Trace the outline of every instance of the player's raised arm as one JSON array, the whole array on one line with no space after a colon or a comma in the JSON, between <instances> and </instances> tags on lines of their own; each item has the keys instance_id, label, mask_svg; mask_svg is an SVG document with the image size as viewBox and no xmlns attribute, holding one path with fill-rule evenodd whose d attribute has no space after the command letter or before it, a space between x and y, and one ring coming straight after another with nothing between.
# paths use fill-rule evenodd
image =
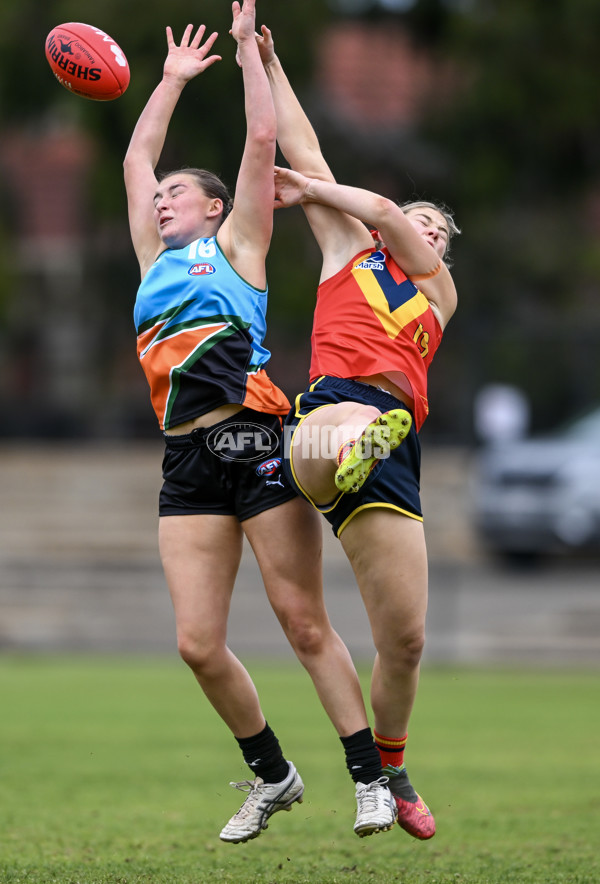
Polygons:
<instances>
[{"instance_id":1,"label":"player's raised arm","mask_svg":"<svg viewBox=\"0 0 600 884\"><path fill-rule=\"evenodd\" d=\"M128 204L130 230L133 244L143 276L160 251L164 246L160 239L154 217L154 199L157 183L155 172L164 144L171 118L184 86L192 79L218 60L221 56L209 54L217 36L215 31L203 42L206 26L201 25L194 35L191 23L186 28L180 44L176 44L170 27L166 28L168 52L164 65L162 79L150 97L137 122L124 161L124 173Z\"/></svg>"},{"instance_id":2,"label":"player's raised arm","mask_svg":"<svg viewBox=\"0 0 600 884\"><path fill-rule=\"evenodd\" d=\"M233 19L231 33L237 43L237 58L242 70L245 101L246 139L237 179L233 209L219 231L217 239L234 267L246 280L256 287L264 288L266 284L265 260L271 240L273 221L273 167L276 145L276 121L274 107L266 75L260 58L255 36L255 0L245 0L241 5L237 0L232 5Z\"/></svg>"},{"instance_id":3,"label":"player's raised arm","mask_svg":"<svg viewBox=\"0 0 600 884\"><path fill-rule=\"evenodd\" d=\"M450 232L444 218L438 211L411 209L409 215L397 204L388 198L364 189L308 177L293 170L275 167L275 208L300 204L304 206L314 203L331 208L365 222L378 229L382 239L395 261L413 281L417 282L434 308L443 327L453 313L456 305L455 287L443 257L447 249Z\"/></svg>"},{"instance_id":4,"label":"player's raised arm","mask_svg":"<svg viewBox=\"0 0 600 884\"><path fill-rule=\"evenodd\" d=\"M275 167L276 193L276 206L317 203L331 207L364 221L378 229L395 259L408 275L433 273L439 266L442 259L415 230L400 207L391 200L376 193L360 188L308 177L287 169Z\"/></svg>"},{"instance_id":5,"label":"player's raised arm","mask_svg":"<svg viewBox=\"0 0 600 884\"><path fill-rule=\"evenodd\" d=\"M272 93L277 117L277 137L281 151L292 168L310 177L316 177L328 180L335 179L322 153L315 130L300 103L275 52L274 43L271 31L264 24L256 39Z\"/></svg>"},{"instance_id":6,"label":"player's raised arm","mask_svg":"<svg viewBox=\"0 0 600 884\"><path fill-rule=\"evenodd\" d=\"M272 93L277 117L277 139L282 152L291 167L309 177L334 182L334 177L322 153L317 135L294 91L275 52L271 31L263 25L256 39ZM303 207L323 255L322 279L332 275L344 266L360 249L368 247L371 242L370 236L364 225L353 218L323 204L304 202Z\"/></svg>"}]
</instances>

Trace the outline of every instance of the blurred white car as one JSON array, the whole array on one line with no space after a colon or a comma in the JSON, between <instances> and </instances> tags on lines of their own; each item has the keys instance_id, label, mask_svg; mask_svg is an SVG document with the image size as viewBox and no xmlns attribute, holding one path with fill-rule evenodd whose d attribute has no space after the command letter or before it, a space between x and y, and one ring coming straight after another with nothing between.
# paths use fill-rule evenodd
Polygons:
<instances>
[{"instance_id":1,"label":"blurred white car","mask_svg":"<svg viewBox=\"0 0 600 884\"><path fill-rule=\"evenodd\" d=\"M475 526L488 549L505 557L515 558L588 549L600 551L600 408L597 408L551 434L488 445L479 453L474 477L473 496Z\"/></svg>"}]
</instances>

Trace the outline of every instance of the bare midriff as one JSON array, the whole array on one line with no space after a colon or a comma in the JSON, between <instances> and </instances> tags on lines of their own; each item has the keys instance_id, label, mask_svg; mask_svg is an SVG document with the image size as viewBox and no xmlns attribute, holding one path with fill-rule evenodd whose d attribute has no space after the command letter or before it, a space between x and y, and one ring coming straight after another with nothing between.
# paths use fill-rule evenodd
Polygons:
<instances>
[{"instance_id":1,"label":"bare midriff","mask_svg":"<svg viewBox=\"0 0 600 884\"><path fill-rule=\"evenodd\" d=\"M378 374L370 376L361 376L356 378L357 381L371 385L388 393L400 401L409 408L413 409L413 399L409 392L398 385L396 381L401 382L406 377L400 372L396 372L396 376L393 381L388 374ZM406 384L408 387L408 382L406 379Z\"/></svg>"},{"instance_id":2,"label":"bare midriff","mask_svg":"<svg viewBox=\"0 0 600 884\"><path fill-rule=\"evenodd\" d=\"M189 433L198 428L207 428L243 410L244 406L237 404L225 404L198 417L184 422L165 431L166 435L184 435Z\"/></svg>"}]
</instances>

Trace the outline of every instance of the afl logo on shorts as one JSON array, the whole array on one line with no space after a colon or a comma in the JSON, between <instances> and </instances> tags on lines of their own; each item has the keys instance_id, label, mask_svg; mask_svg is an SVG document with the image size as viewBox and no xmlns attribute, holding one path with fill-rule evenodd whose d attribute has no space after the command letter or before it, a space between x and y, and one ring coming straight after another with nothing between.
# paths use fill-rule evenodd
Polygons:
<instances>
[{"instance_id":1,"label":"afl logo on shorts","mask_svg":"<svg viewBox=\"0 0 600 884\"><path fill-rule=\"evenodd\" d=\"M258 476L271 476L279 470L281 466L281 457L276 457L263 462L255 469Z\"/></svg>"},{"instance_id":2,"label":"afl logo on shorts","mask_svg":"<svg viewBox=\"0 0 600 884\"><path fill-rule=\"evenodd\" d=\"M220 459L228 461L262 461L260 469L265 465L274 463L278 459L272 456L277 452L279 445L279 437L274 431L267 427L252 423L231 421L222 425L218 425L206 436L206 443L209 450Z\"/></svg>"},{"instance_id":3,"label":"afl logo on shorts","mask_svg":"<svg viewBox=\"0 0 600 884\"><path fill-rule=\"evenodd\" d=\"M215 267L209 263L196 263L189 268L188 273L190 275L210 275L215 273Z\"/></svg>"}]
</instances>

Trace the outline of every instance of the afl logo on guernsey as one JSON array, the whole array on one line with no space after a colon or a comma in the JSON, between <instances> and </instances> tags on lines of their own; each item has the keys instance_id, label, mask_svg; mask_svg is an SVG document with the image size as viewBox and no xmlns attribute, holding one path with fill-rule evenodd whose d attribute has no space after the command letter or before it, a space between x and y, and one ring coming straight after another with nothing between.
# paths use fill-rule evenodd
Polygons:
<instances>
[{"instance_id":1,"label":"afl logo on guernsey","mask_svg":"<svg viewBox=\"0 0 600 884\"><path fill-rule=\"evenodd\" d=\"M196 263L189 268L188 273L190 275L210 275L215 273L215 268L212 264L208 263Z\"/></svg>"}]
</instances>

